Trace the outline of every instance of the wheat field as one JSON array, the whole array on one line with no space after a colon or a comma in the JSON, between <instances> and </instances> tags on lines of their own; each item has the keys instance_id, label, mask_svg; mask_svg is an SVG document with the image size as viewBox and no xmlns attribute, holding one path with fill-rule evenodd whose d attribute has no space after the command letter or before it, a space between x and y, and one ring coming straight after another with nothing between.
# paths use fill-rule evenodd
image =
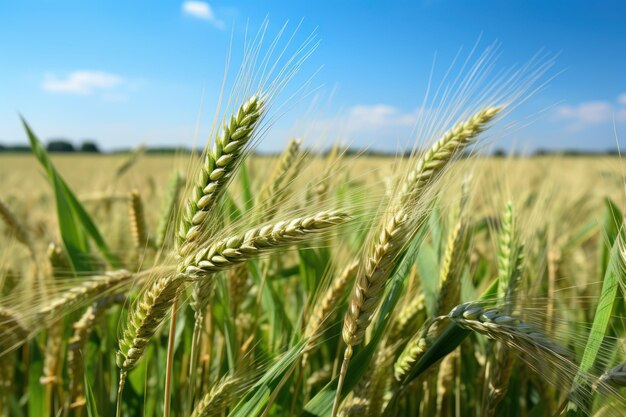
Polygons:
<instances>
[{"instance_id":1,"label":"wheat field","mask_svg":"<svg viewBox=\"0 0 626 417\"><path fill-rule=\"evenodd\" d=\"M320 153L314 139L284 138L284 151L278 156L257 156L253 149L271 129L281 92L309 55L306 42L275 76L265 73L267 63L255 48L248 50L229 100L222 108L211 136L197 153L153 156L142 151L117 155L48 155L33 126L23 121L33 154L0 156L0 414L8 416L421 416L618 417L626 414L625 336L626 246L624 222L626 164L619 157L488 157L484 149L506 131L513 110L531 96L546 70L544 64L526 67L505 80L489 77L488 55L479 57L466 78L458 77L423 115L413 151L402 156L375 157L351 153L338 141Z\"/></svg>"}]
</instances>

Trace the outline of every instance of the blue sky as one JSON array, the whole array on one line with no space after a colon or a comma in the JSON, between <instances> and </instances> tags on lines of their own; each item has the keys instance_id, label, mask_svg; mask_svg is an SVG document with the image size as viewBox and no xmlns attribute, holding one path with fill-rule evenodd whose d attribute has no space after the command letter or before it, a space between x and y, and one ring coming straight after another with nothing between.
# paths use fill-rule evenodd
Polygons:
<instances>
[{"instance_id":1,"label":"blue sky","mask_svg":"<svg viewBox=\"0 0 626 417\"><path fill-rule=\"evenodd\" d=\"M24 1L0 2L0 143L26 142L17 114L23 114L42 138L66 137L76 141L93 137L105 150L145 143L152 145L193 145L199 111L202 142L211 123L231 36L234 32L234 53L240 50L246 24L255 29L269 15L271 30L276 30L288 19L294 25L304 18L299 34L316 31L322 43L302 71L311 74L321 67L313 82L324 94L322 109L306 116L319 119L321 125L352 118L367 121L362 130L345 133L357 146L364 145L390 150L411 134L415 111L423 97L435 55L441 72L461 48L470 49L480 37L482 46L498 41L500 54L497 65L503 67L527 61L541 49L557 55L555 71L564 70L547 88L525 105L524 112L537 115L531 126L516 131L496 146L533 148L571 148L601 150L615 147L614 123L623 141L626 136L626 1L481 1L449 0L402 1L236 1L232 2L136 1ZM305 103L280 120L261 145L260 150L276 150L282 146L296 121L307 113Z\"/></svg>"}]
</instances>

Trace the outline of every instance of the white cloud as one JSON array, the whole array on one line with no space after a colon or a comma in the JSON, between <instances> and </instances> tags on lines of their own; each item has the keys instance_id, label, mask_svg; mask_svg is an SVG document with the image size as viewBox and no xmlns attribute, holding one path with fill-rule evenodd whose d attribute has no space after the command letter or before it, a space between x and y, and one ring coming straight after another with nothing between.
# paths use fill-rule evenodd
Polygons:
<instances>
[{"instance_id":1,"label":"white cloud","mask_svg":"<svg viewBox=\"0 0 626 417\"><path fill-rule=\"evenodd\" d=\"M224 29L224 22L218 19L215 15L212 8L208 3L201 1L185 1L182 5L182 9L184 13L189 15L209 22L219 29Z\"/></svg>"},{"instance_id":2,"label":"white cloud","mask_svg":"<svg viewBox=\"0 0 626 417\"><path fill-rule=\"evenodd\" d=\"M618 97L618 103L624 105L626 105L626 92L621 94Z\"/></svg>"},{"instance_id":3,"label":"white cloud","mask_svg":"<svg viewBox=\"0 0 626 417\"><path fill-rule=\"evenodd\" d=\"M612 123L613 119L617 122L626 122L626 109L621 108L608 101L590 101L580 103L576 105L564 105L557 107L555 112L557 119L569 121L568 130L573 131L580 131L590 126L606 124ZM618 103L623 104L626 102L626 93L618 98Z\"/></svg>"},{"instance_id":4,"label":"white cloud","mask_svg":"<svg viewBox=\"0 0 626 417\"><path fill-rule=\"evenodd\" d=\"M350 130L363 130L371 128L400 127L411 127L415 125L418 115L417 111L411 112L403 112L393 106L381 104L375 105L358 105L351 108L348 112L347 117Z\"/></svg>"},{"instance_id":5,"label":"white cloud","mask_svg":"<svg viewBox=\"0 0 626 417\"><path fill-rule=\"evenodd\" d=\"M110 90L122 84L124 80L119 76L114 74L98 71L73 71L65 78L60 78L53 74L47 74L42 84L42 88L46 91L57 93L62 93L84 95L89 95L97 91Z\"/></svg>"}]
</instances>

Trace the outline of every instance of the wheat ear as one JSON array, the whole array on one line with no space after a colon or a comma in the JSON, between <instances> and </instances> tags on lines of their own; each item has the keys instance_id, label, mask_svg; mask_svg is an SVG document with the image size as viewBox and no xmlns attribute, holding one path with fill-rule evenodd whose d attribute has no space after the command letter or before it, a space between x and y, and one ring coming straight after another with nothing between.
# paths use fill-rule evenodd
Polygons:
<instances>
[{"instance_id":1,"label":"wheat ear","mask_svg":"<svg viewBox=\"0 0 626 417\"><path fill-rule=\"evenodd\" d=\"M408 341L405 347L398 357L393 367L394 377L400 383L426 351L436 335L440 318L436 319L431 319L423 325L421 329Z\"/></svg>"},{"instance_id":2,"label":"wheat ear","mask_svg":"<svg viewBox=\"0 0 626 417\"><path fill-rule=\"evenodd\" d=\"M384 286L392 271L397 257L415 231L415 227L420 221L423 214L417 218L411 215L412 207L420 206L419 201L423 193L442 171L444 167L468 145L500 111L500 107L491 107L480 111L468 120L457 124L418 159L416 167L407 176L402 183L396 199L392 201L391 212L384 216L378 234L370 248L364 255L362 262L363 267L359 271L348 311L345 316L342 334L344 342L347 346L341 370L347 371L346 357L351 357L352 347L362 341L374 313L378 306ZM340 374L337 393L332 416L337 416L340 394L345 376Z\"/></svg>"},{"instance_id":3,"label":"wheat ear","mask_svg":"<svg viewBox=\"0 0 626 417\"><path fill-rule=\"evenodd\" d=\"M359 265L358 259L348 264L335 279L332 284L325 292L321 298L316 304L306 326L304 335L308 340L309 349L312 349L322 332L329 317L333 310L337 308L338 303L342 300L349 285L352 281L357 272Z\"/></svg>"},{"instance_id":4,"label":"wheat ear","mask_svg":"<svg viewBox=\"0 0 626 417\"><path fill-rule=\"evenodd\" d=\"M178 233L177 248L178 257L182 259L193 255L202 234L205 230L205 223L240 162L247 146L250 142L263 114L264 102L257 96L252 96L222 127L221 134L216 138L212 149L207 149L204 163L200 170L200 174L184 209ZM201 328L203 319L198 316L203 315L213 288L214 283L206 281L194 283L194 290L192 294L192 304L196 317L191 351L192 359L190 365L194 367L199 346ZM179 302L174 298L168 345L168 354L166 368L165 416L169 416L169 408L173 346L176 326L176 316ZM181 273L185 266L179 263L179 269ZM193 397L193 385L191 385L190 397ZM213 281L212 276L206 279Z\"/></svg>"},{"instance_id":5,"label":"wheat ear","mask_svg":"<svg viewBox=\"0 0 626 417\"><path fill-rule=\"evenodd\" d=\"M459 326L483 335L500 342L515 351L534 352L542 353L565 360L570 360L574 357L571 352L552 341L548 336L518 319L504 313L494 308L488 308L478 303L469 302L457 306L446 316Z\"/></svg>"},{"instance_id":6,"label":"wheat ear","mask_svg":"<svg viewBox=\"0 0 626 417\"><path fill-rule=\"evenodd\" d=\"M110 272L105 275L94 278L68 290L50 301L36 313L38 317L50 322L58 321L63 315L80 307L84 302L113 290L122 290L131 284L136 276L125 270L118 271Z\"/></svg>"},{"instance_id":7,"label":"wheat ear","mask_svg":"<svg viewBox=\"0 0 626 417\"><path fill-rule=\"evenodd\" d=\"M19 313L11 309L0 306L0 357L12 350L29 338L29 332Z\"/></svg>"},{"instance_id":8,"label":"wheat ear","mask_svg":"<svg viewBox=\"0 0 626 417\"><path fill-rule=\"evenodd\" d=\"M157 229L155 240L155 247L159 249L162 248L171 246L170 238L172 235L170 224L175 217L180 195L184 184L184 179L177 170L169 181L166 194L162 205L161 214Z\"/></svg>"},{"instance_id":9,"label":"wheat ear","mask_svg":"<svg viewBox=\"0 0 626 417\"><path fill-rule=\"evenodd\" d=\"M509 201L506 205L499 236L498 255L497 263L498 267L498 297L503 306L503 313L510 315L514 310L517 299L517 289L521 280L521 274L523 259L523 247L517 243L516 221L512 202ZM485 396L483 400L483 414L487 417L495 416L498 405L506 394L515 359L514 354L509 348L501 344L497 344L493 355L487 360L485 381L487 385L484 390Z\"/></svg>"},{"instance_id":10,"label":"wheat ear","mask_svg":"<svg viewBox=\"0 0 626 417\"><path fill-rule=\"evenodd\" d=\"M320 233L334 226L344 223L351 218L348 214L337 211L323 211L311 216L302 217L281 221L258 228L254 228L241 235L236 235L216 242L209 246L202 249L198 249L194 255L188 257L183 261L184 273L192 279L201 279L209 274L229 269L237 265L277 249L284 248L309 239L312 235Z\"/></svg>"},{"instance_id":11,"label":"wheat ear","mask_svg":"<svg viewBox=\"0 0 626 417\"><path fill-rule=\"evenodd\" d=\"M420 292L406 303L400 310L389 333L389 340L395 340L407 338L407 333L412 329L417 329L426 319L425 293Z\"/></svg>"},{"instance_id":12,"label":"wheat ear","mask_svg":"<svg viewBox=\"0 0 626 417\"><path fill-rule=\"evenodd\" d=\"M241 380L231 376L230 376L224 378L213 387L211 389L198 403L191 414L191 417L217 417L223 415L223 414L227 407L232 394Z\"/></svg>"},{"instance_id":13,"label":"wheat ear","mask_svg":"<svg viewBox=\"0 0 626 417\"><path fill-rule=\"evenodd\" d=\"M134 308L130 310L122 336L119 342L119 349L116 356L116 361L118 366L124 374L134 367L143 353L146 346L167 314L174 299L179 294L186 277L180 274L166 275L159 277L139 299Z\"/></svg>"},{"instance_id":14,"label":"wheat ear","mask_svg":"<svg viewBox=\"0 0 626 417\"><path fill-rule=\"evenodd\" d=\"M134 248L138 251L142 251L149 242L149 238L146 223L143 204L139 190L134 190L130 193L129 204L129 221Z\"/></svg>"},{"instance_id":15,"label":"wheat ear","mask_svg":"<svg viewBox=\"0 0 626 417\"><path fill-rule=\"evenodd\" d=\"M205 162L200 171L198 180L184 210L178 234L178 252L183 256L188 256L192 252L197 240L203 233L203 224L224 188L232 176L237 165L240 161L239 157L252 137L255 129L262 116L264 108L264 101L257 96L253 96L231 117L229 123L224 124L221 134L215 141L213 149L206 152Z\"/></svg>"},{"instance_id":16,"label":"wheat ear","mask_svg":"<svg viewBox=\"0 0 626 417\"><path fill-rule=\"evenodd\" d=\"M610 369L601 375L595 385L602 388L606 391L606 387L610 387L619 389L620 388L626 387L626 363L622 363Z\"/></svg>"},{"instance_id":17,"label":"wheat ear","mask_svg":"<svg viewBox=\"0 0 626 417\"><path fill-rule=\"evenodd\" d=\"M287 147L279 159L272 173L259 193L257 199L258 211L261 216L259 222L263 223L274 218L281 202L285 201L289 194L288 187L297 174L300 165L302 161L301 149L301 139L294 139L289 142Z\"/></svg>"},{"instance_id":18,"label":"wheat ear","mask_svg":"<svg viewBox=\"0 0 626 417\"><path fill-rule=\"evenodd\" d=\"M17 217L3 200L0 199L0 216L11 232L19 242L26 246L31 253L34 258L36 254L31 235L24 225L19 221Z\"/></svg>"}]
</instances>

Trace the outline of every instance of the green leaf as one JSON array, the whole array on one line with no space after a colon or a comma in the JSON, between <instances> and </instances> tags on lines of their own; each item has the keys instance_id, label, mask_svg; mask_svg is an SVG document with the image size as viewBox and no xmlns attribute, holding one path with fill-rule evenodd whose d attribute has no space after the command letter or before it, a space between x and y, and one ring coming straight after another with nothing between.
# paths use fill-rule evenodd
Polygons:
<instances>
[{"instance_id":1,"label":"green leaf","mask_svg":"<svg viewBox=\"0 0 626 417\"><path fill-rule=\"evenodd\" d=\"M45 149L24 118L21 119L29 139L33 153L43 167L53 188L55 196L60 233L70 261L75 272L87 272L92 269L89 262L90 256L88 242L88 238L92 239L108 262L114 267L120 267L119 262L109 250L93 221L54 166Z\"/></svg>"},{"instance_id":2,"label":"green leaf","mask_svg":"<svg viewBox=\"0 0 626 417\"><path fill-rule=\"evenodd\" d=\"M570 403L568 407L567 417L587 415L591 403L593 392L590 388L587 376L594 366L599 352L610 324L612 313L616 303L619 286L619 280L622 275L624 268L620 251L622 243L620 238L614 240L606 267L601 294L596 309L594 319L590 333L588 337L583 356L579 369L570 393Z\"/></svg>"},{"instance_id":3,"label":"green leaf","mask_svg":"<svg viewBox=\"0 0 626 417\"><path fill-rule=\"evenodd\" d=\"M88 417L99 417L99 413L98 413L96 401L93 393L92 388L88 380L87 376L86 374L84 380L86 399L86 403L87 413Z\"/></svg>"}]
</instances>

